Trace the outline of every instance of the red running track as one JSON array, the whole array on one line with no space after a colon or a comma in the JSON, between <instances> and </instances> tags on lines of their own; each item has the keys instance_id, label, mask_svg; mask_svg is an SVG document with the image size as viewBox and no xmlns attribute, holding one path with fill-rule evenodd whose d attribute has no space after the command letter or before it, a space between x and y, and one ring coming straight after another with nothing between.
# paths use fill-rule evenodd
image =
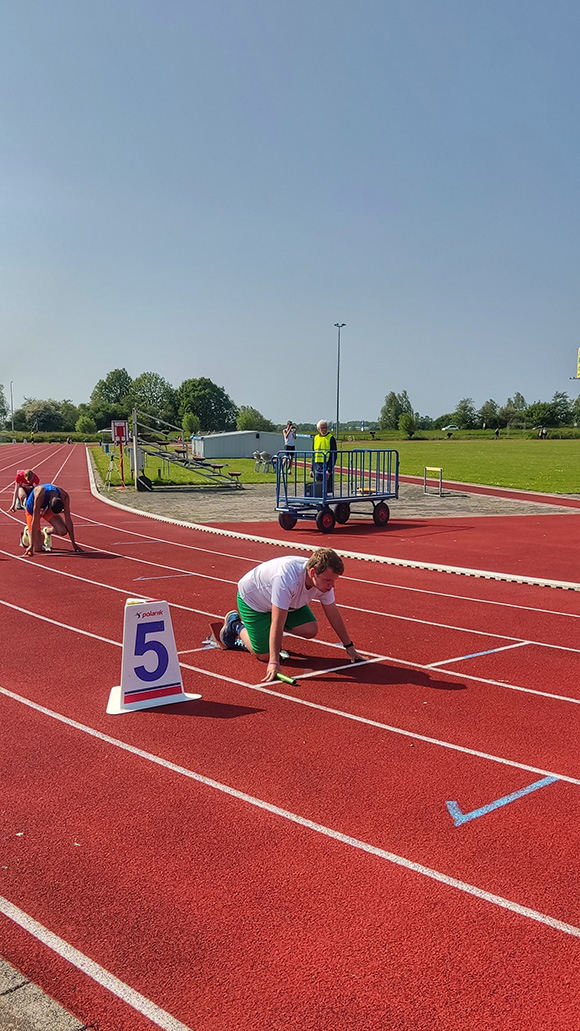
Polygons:
<instances>
[{"instance_id":1,"label":"red running track","mask_svg":"<svg viewBox=\"0 0 580 1031\"><path fill-rule=\"evenodd\" d=\"M254 563L281 552L277 547L164 524L104 505L90 495L83 449L35 445L35 467L71 491L82 556L63 549L27 561L17 547L17 518L4 510L0 518L2 642L0 697L4 792L0 919L3 955L82 1019L106 1031L160 1027L197 1031L429 1029L577 1029L580 920L577 886L580 699L577 634L580 594L349 560L337 594L357 647L368 655L367 665L350 667L325 626L316 642L289 641L297 687L266 688L251 657L202 648L208 622L231 608L238 577ZM108 693L119 679L124 598L138 595L169 600L186 691L200 691L204 700L119 716L105 715ZM547 778L555 779L529 794L455 827L445 802L454 801L467 814ZM30 463L30 448L0 451L3 482L8 485L15 467Z\"/></svg>"}]
</instances>

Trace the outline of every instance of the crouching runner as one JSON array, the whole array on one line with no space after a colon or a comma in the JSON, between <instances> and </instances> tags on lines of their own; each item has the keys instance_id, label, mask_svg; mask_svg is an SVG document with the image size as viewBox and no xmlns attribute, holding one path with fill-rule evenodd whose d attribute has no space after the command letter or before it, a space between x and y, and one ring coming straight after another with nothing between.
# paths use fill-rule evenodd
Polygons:
<instances>
[{"instance_id":1,"label":"crouching runner","mask_svg":"<svg viewBox=\"0 0 580 1031\"><path fill-rule=\"evenodd\" d=\"M344 621L335 601L334 585L344 570L342 559L331 548L320 548L315 551L309 559L291 556L273 559L259 565L245 575L238 583L237 608L228 613L220 633L220 641L228 649L242 648L251 652L260 660L268 663L266 675L262 682L274 681L280 668L280 652L284 629L306 639L313 639L318 634L318 623L309 605L312 600L320 599L325 616L345 648L351 662L363 661L353 645Z\"/></svg>"},{"instance_id":2,"label":"crouching runner","mask_svg":"<svg viewBox=\"0 0 580 1031\"><path fill-rule=\"evenodd\" d=\"M67 491L52 484L43 484L37 486L29 496L25 505L25 511L27 524L21 544L26 548L26 555L30 556L36 551L50 551L52 547L52 535L63 536L68 535L76 553L82 551L75 539L74 527L70 511L70 497ZM41 518L49 524L41 529Z\"/></svg>"}]
</instances>

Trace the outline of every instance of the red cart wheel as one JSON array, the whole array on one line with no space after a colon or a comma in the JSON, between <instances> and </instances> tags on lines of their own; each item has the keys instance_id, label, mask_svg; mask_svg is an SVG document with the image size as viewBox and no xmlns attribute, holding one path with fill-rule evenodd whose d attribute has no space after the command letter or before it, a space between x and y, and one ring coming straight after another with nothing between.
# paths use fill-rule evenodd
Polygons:
<instances>
[{"instance_id":1,"label":"red cart wheel","mask_svg":"<svg viewBox=\"0 0 580 1031\"><path fill-rule=\"evenodd\" d=\"M333 531L336 522L334 514L329 506L325 506L318 514L316 518L316 523L319 530L323 533L327 534Z\"/></svg>"},{"instance_id":2,"label":"red cart wheel","mask_svg":"<svg viewBox=\"0 0 580 1031\"><path fill-rule=\"evenodd\" d=\"M385 503L381 502L374 507L373 514L373 519L376 525L380 527L386 526L390 517L390 512L389 508Z\"/></svg>"}]
</instances>

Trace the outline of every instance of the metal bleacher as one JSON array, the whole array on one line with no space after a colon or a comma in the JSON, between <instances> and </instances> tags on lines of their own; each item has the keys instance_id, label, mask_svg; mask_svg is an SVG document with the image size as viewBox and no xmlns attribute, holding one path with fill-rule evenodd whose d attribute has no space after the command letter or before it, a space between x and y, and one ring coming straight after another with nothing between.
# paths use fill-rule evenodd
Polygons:
<instances>
[{"instance_id":1,"label":"metal bleacher","mask_svg":"<svg viewBox=\"0 0 580 1031\"><path fill-rule=\"evenodd\" d=\"M231 476L227 473L221 473L225 463L216 463L206 459L196 458L190 455L185 442L180 446L175 447L175 441L171 439L171 434L176 432L181 435L183 430L165 421L136 410L137 419L133 419L134 423L133 432L137 431L137 447L147 455L168 463L190 470L210 484L234 490L244 489L237 476ZM139 417L148 420L147 423L139 421Z\"/></svg>"}]
</instances>

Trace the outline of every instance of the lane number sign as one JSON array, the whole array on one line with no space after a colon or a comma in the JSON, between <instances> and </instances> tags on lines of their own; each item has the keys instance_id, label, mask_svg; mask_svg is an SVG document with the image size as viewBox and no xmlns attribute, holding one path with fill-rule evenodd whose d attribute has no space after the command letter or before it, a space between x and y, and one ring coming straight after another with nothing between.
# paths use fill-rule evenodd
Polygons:
<instances>
[{"instance_id":1,"label":"lane number sign","mask_svg":"<svg viewBox=\"0 0 580 1031\"><path fill-rule=\"evenodd\" d=\"M201 695L186 694L184 690L172 625L169 603L165 602L145 602L141 599L127 599L125 606L121 677L121 684L112 689L106 711L111 714L153 707L186 700L199 699Z\"/></svg>"}]
</instances>

